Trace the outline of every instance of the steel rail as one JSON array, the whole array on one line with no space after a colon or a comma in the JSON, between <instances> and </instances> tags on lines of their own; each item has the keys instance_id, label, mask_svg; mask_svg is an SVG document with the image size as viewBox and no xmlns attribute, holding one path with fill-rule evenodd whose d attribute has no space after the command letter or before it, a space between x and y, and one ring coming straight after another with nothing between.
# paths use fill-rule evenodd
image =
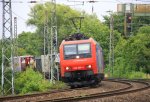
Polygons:
<instances>
[{"instance_id":1,"label":"steel rail","mask_svg":"<svg viewBox=\"0 0 150 102\"><path fill-rule=\"evenodd\" d=\"M77 90L90 89L92 88L90 87L81 87L83 88L79 88L71 89L69 88L57 90L53 90L46 92L40 92L28 94L20 95L4 96L2 98L0 95L0 102L3 101L9 100L13 100L25 98L30 98L39 96L43 96L49 94L57 93L62 92L67 92ZM93 88L95 88L94 86Z\"/></svg>"},{"instance_id":2,"label":"steel rail","mask_svg":"<svg viewBox=\"0 0 150 102\"><path fill-rule=\"evenodd\" d=\"M102 98L110 96L123 95L123 94L132 93L148 89L149 87L150 89L150 84L146 82L142 82L137 80L133 81L127 80L118 80L118 81L129 82L130 82L131 87L129 88L128 88L117 90L110 91L101 93L91 94L83 96L71 97L64 98L54 99L47 99L39 101L40 102L49 102L47 101L54 102L64 102L77 101L90 99L97 98ZM132 87L131 82L135 82L144 84L145 85L147 86L141 88L130 90L128 90ZM117 80L115 81L117 82Z\"/></svg>"},{"instance_id":3,"label":"steel rail","mask_svg":"<svg viewBox=\"0 0 150 102\"><path fill-rule=\"evenodd\" d=\"M90 89L92 88L86 87L82 88L70 89L56 90L55 90L47 92L37 93L22 95L10 96L0 97L0 101L14 100L26 98L35 98L39 96L42 96L55 93L66 92L77 90ZM105 97L110 94L111 96L112 92L114 95L115 93L118 94L115 92L121 92L123 91L124 93L124 90L127 90L133 87L131 83L126 81L127 80L120 80L110 79L106 79L108 80L103 80L106 81L113 82L122 83L127 85L127 87L119 89L118 89L111 91L100 93L98 93L102 96L99 97ZM82 100L89 97L89 98L93 97L97 97L95 96L98 95L98 94L93 94L89 95L85 95L84 97L79 96L75 97L63 98L55 99L51 99L37 100L41 102L44 101L57 101L55 102L59 101L58 102L62 101L66 101L69 100L67 101L76 100Z\"/></svg>"}]
</instances>

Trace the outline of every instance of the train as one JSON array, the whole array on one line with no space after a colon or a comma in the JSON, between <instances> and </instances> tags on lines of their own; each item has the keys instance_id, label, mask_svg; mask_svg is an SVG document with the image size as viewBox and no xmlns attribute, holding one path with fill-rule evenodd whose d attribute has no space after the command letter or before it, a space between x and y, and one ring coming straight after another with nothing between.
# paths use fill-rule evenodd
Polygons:
<instances>
[{"instance_id":1,"label":"train","mask_svg":"<svg viewBox=\"0 0 150 102\"><path fill-rule=\"evenodd\" d=\"M94 86L99 84L104 78L104 66L103 51L101 47L98 42L96 42L93 38L89 38L82 35L84 34L73 34L73 35L68 37L61 42L59 49L59 65L58 63L59 68L60 80L66 83L73 88L76 87L85 85L88 86L90 85ZM27 66L29 66L33 65L33 68L38 71L42 73L45 73L46 77L45 75L46 78L50 78L49 73L49 61L48 63L50 56L48 55L41 55L41 57L35 57L31 55L29 56L23 56L15 57L14 59L16 63L16 68L15 66L16 71L24 71Z\"/></svg>"},{"instance_id":2,"label":"train","mask_svg":"<svg viewBox=\"0 0 150 102\"><path fill-rule=\"evenodd\" d=\"M104 66L103 51L100 45L92 38L87 38L85 39L81 39L63 40L59 47L60 59L60 74L62 81L68 84L69 86L74 87L86 85L98 85L104 78ZM80 38L81 36L77 37Z\"/></svg>"},{"instance_id":3,"label":"train","mask_svg":"<svg viewBox=\"0 0 150 102\"><path fill-rule=\"evenodd\" d=\"M33 59L35 59L33 55L25 55L23 56L19 56L13 57L14 65L14 71L16 72L20 72L25 71L27 67L31 66L31 67L35 68L35 64L34 66L35 62L35 60Z\"/></svg>"}]
</instances>

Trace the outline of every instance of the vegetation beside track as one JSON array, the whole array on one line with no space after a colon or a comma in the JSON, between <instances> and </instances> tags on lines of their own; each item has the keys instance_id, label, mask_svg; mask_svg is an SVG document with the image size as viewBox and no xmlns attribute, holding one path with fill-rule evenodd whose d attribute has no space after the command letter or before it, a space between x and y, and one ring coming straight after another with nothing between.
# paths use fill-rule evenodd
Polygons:
<instances>
[{"instance_id":1,"label":"vegetation beside track","mask_svg":"<svg viewBox=\"0 0 150 102\"><path fill-rule=\"evenodd\" d=\"M115 48L115 58L114 67L110 69L108 64L106 64L105 72L110 75L108 76L122 78L136 79L141 78L139 79L145 78L143 79L148 78L150 79L149 75L150 73L150 45L149 47L150 43L150 26L144 26L146 27L141 27L138 31L138 33L134 36L132 36L126 40L127 39L120 38L120 39Z\"/></svg>"},{"instance_id":2,"label":"vegetation beside track","mask_svg":"<svg viewBox=\"0 0 150 102\"><path fill-rule=\"evenodd\" d=\"M50 82L50 80L44 79L44 77L41 72L40 74L38 71L34 71L32 67L31 69L30 67L26 69L27 70L23 72L19 72L15 73L15 82L14 80L15 88L15 94L24 94L38 92L42 92L49 91L55 89L63 89L67 87L66 84L60 81L56 81L55 84ZM11 76L11 73L7 73L8 76ZM6 89L8 88L7 83L5 87ZM9 92L8 94L10 94Z\"/></svg>"},{"instance_id":3,"label":"vegetation beside track","mask_svg":"<svg viewBox=\"0 0 150 102\"><path fill-rule=\"evenodd\" d=\"M61 89L67 86L62 82L59 82L59 81L55 83L55 85L48 80L45 80L42 74L33 70L32 68L27 68L27 70L21 73L19 73L14 77L16 77L15 80L15 90L16 94L24 94L28 93L39 92L48 91L52 89Z\"/></svg>"}]
</instances>

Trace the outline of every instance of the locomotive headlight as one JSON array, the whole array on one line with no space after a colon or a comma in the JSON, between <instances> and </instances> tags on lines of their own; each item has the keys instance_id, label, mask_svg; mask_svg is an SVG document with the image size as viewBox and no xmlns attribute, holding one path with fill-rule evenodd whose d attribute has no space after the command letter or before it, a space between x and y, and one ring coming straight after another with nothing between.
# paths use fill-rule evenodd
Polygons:
<instances>
[{"instance_id":1,"label":"locomotive headlight","mask_svg":"<svg viewBox=\"0 0 150 102\"><path fill-rule=\"evenodd\" d=\"M87 65L86 68L90 69L91 67L92 69L92 65Z\"/></svg>"},{"instance_id":2,"label":"locomotive headlight","mask_svg":"<svg viewBox=\"0 0 150 102\"><path fill-rule=\"evenodd\" d=\"M71 68L70 67L66 67L66 70L70 70Z\"/></svg>"},{"instance_id":3,"label":"locomotive headlight","mask_svg":"<svg viewBox=\"0 0 150 102\"><path fill-rule=\"evenodd\" d=\"M76 56L77 59L81 58L79 57L81 56Z\"/></svg>"}]
</instances>

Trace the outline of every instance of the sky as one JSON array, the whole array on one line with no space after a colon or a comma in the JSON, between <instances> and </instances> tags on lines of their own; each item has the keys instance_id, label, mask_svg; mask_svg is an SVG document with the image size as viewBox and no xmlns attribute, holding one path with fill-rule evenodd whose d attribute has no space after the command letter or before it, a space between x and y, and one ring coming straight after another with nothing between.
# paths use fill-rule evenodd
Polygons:
<instances>
[{"instance_id":1,"label":"sky","mask_svg":"<svg viewBox=\"0 0 150 102\"><path fill-rule=\"evenodd\" d=\"M69 5L71 8L79 10L83 10L88 13L91 14L92 12L92 6L93 4L94 12L102 22L104 17L102 16L110 14L106 11L110 11L117 12L117 4L124 3L130 3L128 2L137 3L143 3L143 2L146 3L150 3L150 0L95 0L93 1L99 1L94 3L89 3L90 0L56 0L57 3L62 4ZM27 26L26 23L27 19L29 18L28 14L30 13L30 8L31 8L36 4L27 3L30 1L28 0L11 0L12 2L12 18L17 17L17 33L19 34L23 31L35 31L35 28L31 26ZM0 39L2 35L2 3L1 1L3 0L0 0ZM52 1L50 0L36 0L40 2L37 3L43 3L47 1ZM79 2L71 2L74 1L85 1L84 4ZM6 0L4 1L9 1L7 0ZM19 2L23 1L22 2L22 3Z\"/></svg>"}]
</instances>

